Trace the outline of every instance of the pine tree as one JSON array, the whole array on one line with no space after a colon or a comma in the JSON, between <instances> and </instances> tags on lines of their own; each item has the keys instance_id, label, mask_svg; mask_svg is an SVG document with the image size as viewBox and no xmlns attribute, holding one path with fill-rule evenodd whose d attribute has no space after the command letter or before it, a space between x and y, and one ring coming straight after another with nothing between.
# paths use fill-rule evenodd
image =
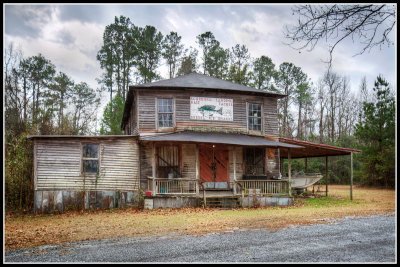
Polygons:
<instances>
[{"instance_id":1,"label":"pine tree","mask_svg":"<svg viewBox=\"0 0 400 267\"><path fill-rule=\"evenodd\" d=\"M389 186L393 187L395 183L394 171L395 167L395 99L387 81L378 75L373 91L376 98L376 102L364 102L362 118L361 122L356 124L355 135L360 141L362 145L364 164L364 175L368 184Z\"/></svg>"}]
</instances>

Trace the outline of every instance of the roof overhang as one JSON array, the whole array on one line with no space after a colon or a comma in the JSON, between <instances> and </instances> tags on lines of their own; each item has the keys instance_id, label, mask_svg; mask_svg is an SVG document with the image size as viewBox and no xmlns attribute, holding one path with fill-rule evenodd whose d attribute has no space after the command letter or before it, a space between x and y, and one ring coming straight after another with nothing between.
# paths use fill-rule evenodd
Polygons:
<instances>
[{"instance_id":1,"label":"roof overhang","mask_svg":"<svg viewBox=\"0 0 400 267\"><path fill-rule=\"evenodd\" d=\"M301 149L302 146L273 141L261 137L236 134L225 133L205 132L183 131L181 132L151 136L140 137L140 141L165 142L184 142L203 143L224 144L246 146L255 146L259 147L262 146L266 147L285 148L294 148Z\"/></svg>"},{"instance_id":2,"label":"roof overhang","mask_svg":"<svg viewBox=\"0 0 400 267\"><path fill-rule=\"evenodd\" d=\"M328 145L309 142L280 137L279 140L280 142L288 144L301 146L305 149L290 149L291 158L300 158L317 157L334 156L349 155L352 153L359 153L363 151L359 150L353 149L333 146ZM283 158L288 158L288 149L280 149L280 156Z\"/></svg>"}]
</instances>

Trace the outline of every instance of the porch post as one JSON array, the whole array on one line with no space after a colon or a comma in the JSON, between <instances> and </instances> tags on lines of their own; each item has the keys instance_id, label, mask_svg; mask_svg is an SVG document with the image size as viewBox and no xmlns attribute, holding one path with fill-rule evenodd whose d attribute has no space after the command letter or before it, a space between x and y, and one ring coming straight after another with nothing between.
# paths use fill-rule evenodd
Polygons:
<instances>
[{"instance_id":1,"label":"porch post","mask_svg":"<svg viewBox=\"0 0 400 267\"><path fill-rule=\"evenodd\" d=\"M291 159L290 148L288 148L288 182L289 196L291 196Z\"/></svg>"},{"instance_id":2,"label":"porch post","mask_svg":"<svg viewBox=\"0 0 400 267\"><path fill-rule=\"evenodd\" d=\"M196 195L199 195L199 185L200 181L199 172L199 148L197 143L196 146L195 158L196 166L196 181L197 179L196 184Z\"/></svg>"},{"instance_id":3,"label":"porch post","mask_svg":"<svg viewBox=\"0 0 400 267\"><path fill-rule=\"evenodd\" d=\"M156 179L155 181L156 176L156 172L155 159L156 155L155 150L155 144L153 141L152 146L152 178L153 176L152 183L152 195L155 195L156 193Z\"/></svg>"},{"instance_id":4,"label":"porch post","mask_svg":"<svg viewBox=\"0 0 400 267\"><path fill-rule=\"evenodd\" d=\"M326 196L328 196L328 182L329 184L328 180L329 182L328 171L328 156L324 157L326 158L325 163L326 180Z\"/></svg>"},{"instance_id":5,"label":"porch post","mask_svg":"<svg viewBox=\"0 0 400 267\"><path fill-rule=\"evenodd\" d=\"M278 152L279 164L279 172L280 176L279 176L280 178L283 173L283 161L280 155L280 150L282 149L278 148Z\"/></svg>"},{"instance_id":6,"label":"porch post","mask_svg":"<svg viewBox=\"0 0 400 267\"><path fill-rule=\"evenodd\" d=\"M351 172L350 176L351 174L350 179L350 200L353 200L353 153L352 151L350 155L351 157Z\"/></svg>"},{"instance_id":7,"label":"porch post","mask_svg":"<svg viewBox=\"0 0 400 267\"><path fill-rule=\"evenodd\" d=\"M236 174L236 148L237 147L233 146L233 151L232 149L233 155L233 173L234 183L233 190L235 196L237 192L236 191L236 179L237 181Z\"/></svg>"}]
</instances>

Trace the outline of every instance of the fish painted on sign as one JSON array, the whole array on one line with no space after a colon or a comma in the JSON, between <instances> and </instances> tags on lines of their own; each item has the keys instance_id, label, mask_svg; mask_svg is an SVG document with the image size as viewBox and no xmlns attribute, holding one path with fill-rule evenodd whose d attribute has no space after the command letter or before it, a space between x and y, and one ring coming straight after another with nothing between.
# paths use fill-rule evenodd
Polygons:
<instances>
[{"instance_id":1,"label":"fish painted on sign","mask_svg":"<svg viewBox=\"0 0 400 267\"><path fill-rule=\"evenodd\" d=\"M212 112L216 112L222 115L222 107L218 110L214 109L217 107L213 105L204 105L200 107L197 109L201 112L207 111Z\"/></svg>"}]
</instances>

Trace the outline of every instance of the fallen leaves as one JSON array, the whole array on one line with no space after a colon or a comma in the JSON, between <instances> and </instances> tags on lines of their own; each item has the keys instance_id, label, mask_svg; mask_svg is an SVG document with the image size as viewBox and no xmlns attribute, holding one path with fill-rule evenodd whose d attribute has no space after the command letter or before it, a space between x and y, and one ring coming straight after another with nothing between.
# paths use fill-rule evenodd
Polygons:
<instances>
[{"instance_id":1,"label":"fallen leaves","mask_svg":"<svg viewBox=\"0 0 400 267\"><path fill-rule=\"evenodd\" d=\"M101 210L77 212L71 211L55 215L25 215L7 214L5 220L5 250L25 248L43 245L57 245L66 242L111 238L152 235L157 234L179 233L195 235L201 235L216 232L256 229L267 229L273 231L295 225L306 225L316 223L324 223L332 219L348 216L361 216L386 213L395 210L395 191L364 188L355 188L353 203L348 200L348 187L329 185L331 198L322 201L317 209L308 199L296 199L294 206L280 207L248 208L227 210L207 208L156 209L152 210L126 209Z\"/></svg>"}]
</instances>

